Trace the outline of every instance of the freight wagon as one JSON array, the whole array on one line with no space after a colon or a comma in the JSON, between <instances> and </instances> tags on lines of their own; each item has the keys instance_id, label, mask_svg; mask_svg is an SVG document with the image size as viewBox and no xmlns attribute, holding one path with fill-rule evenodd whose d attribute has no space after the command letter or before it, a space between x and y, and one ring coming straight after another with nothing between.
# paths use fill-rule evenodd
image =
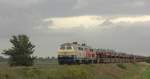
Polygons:
<instances>
[{"instance_id":1,"label":"freight wagon","mask_svg":"<svg viewBox=\"0 0 150 79\"><path fill-rule=\"evenodd\" d=\"M89 64L104 63L130 63L141 62L145 61L145 57L144 56L140 56L129 54L119 52L113 51L115 50L103 49L94 49L91 47L83 43L84 44L79 44L76 42L72 42L74 43L67 43L61 44L59 49L58 52L58 63L61 64Z\"/></svg>"}]
</instances>

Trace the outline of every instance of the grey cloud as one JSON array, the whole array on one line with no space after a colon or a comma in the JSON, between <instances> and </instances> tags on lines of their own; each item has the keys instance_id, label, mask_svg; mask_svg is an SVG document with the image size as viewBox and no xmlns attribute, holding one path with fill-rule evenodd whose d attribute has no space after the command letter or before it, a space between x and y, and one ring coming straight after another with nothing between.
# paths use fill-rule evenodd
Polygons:
<instances>
[{"instance_id":1,"label":"grey cloud","mask_svg":"<svg viewBox=\"0 0 150 79\"><path fill-rule=\"evenodd\" d=\"M117 14L126 14L124 15L133 14L149 14L150 12L148 7L150 7L149 5L150 1L146 0L141 0L143 1L139 0L108 0L110 1L102 0L93 0L95 1L91 0L85 0L88 2L88 6L87 7L82 9L82 8L78 10L83 13L85 13L83 12L94 14L102 14L106 15ZM140 6L140 1L141 3L142 4L143 2L143 5L141 5Z\"/></svg>"},{"instance_id":2,"label":"grey cloud","mask_svg":"<svg viewBox=\"0 0 150 79\"><path fill-rule=\"evenodd\" d=\"M7 5L15 6L22 7L20 6L24 7L28 6L32 4L40 3L41 2L45 0L12 0L14 1L10 0L12 1L8 0L0 0L0 3Z\"/></svg>"},{"instance_id":3,"label":"grey cloud","mask_svg":"<svg viewBox=\"0 0 150 79\"><path fill-rule=\"evenodd\" d=\"M86 36L85 39L87 39L92 46L100 48L108 48L117 49L118 51L122 51L136 54L145 55L149 55L149 42L150 38L149 36L150 32L149 31L150 27L147 25L131 25L133 26L124 25L128 27L121 27L117 28L117 27L101 31L97 31L90 34L86 35L86 32L84 36Z\"/></svg>"},{"instance_id":4,"label":"grey cloud","mask_svg":"<svg viewBox=\"0 0 150 79\"><path fill-rule=\"evenodd\" d=\"M36 55L41 56L56 56L57 54L57 49L60 43L67 41L73 41L75 40L80 41L84 41L95 47L110 48L116 48L121 51L125 51L132 52L139 54L142 52L146 55L150 55L148 52L149 52L149 42L150 36L149 38L150 31L149 33L150 26L149 28L149 23L145 24L126 25L122 24L123 25L117 25L118 27L103 30L97 29L92 31L88 31L81 28L75 28L77 29L66 31L68 30L60 30L58 31L50 30L45 26L47 25L42 24L42 20L46 18L53 17L77 16L82 15L106 15L104 16L110 15L108 16L115 15L145 15L150 13L149 6L150 1L148 0L84 0L83 2L79 3L80 0L27 0L0 0L0 49L8 48L11 44L9 42L10 35L24 33L30 36L32 41L37 45L36 51ZM116 25L112 25L109 21L107 21L102 25L105 26L114 26ZM34 29L40 26L43 29ZM74 9L75 6L79 8ZM124 27L124 26L128 26L129 27Z\"/></svg>"},{"instance_id":5,"label":"grey cloud","mask_svg":"<svg viewBox=\"0 0 150 79\"><path fill-rule=\"evenodd\" d=\"M4 1L7 2L4 4L1 2L5 0L0 0L1 7L0 9L3 10L2 13L5 12L4 15L6 12L10 13L14 12L14 13L21 10L24 10L29 13L35 15L42 17L47 17L52 16L50 17L68 16L86 15L94 14L99 15L108 15L115 14L122 15L138 14L136 15L149 14L150 12L149 8L150 6L149 4L150 2L149 0L115 0L108 1L104 0L41 0L43 1L37 0L29 0L25 1L25 3L32 3L36 2L36 4L27 5L25 6L21 6L24 2L20 2L23 0L7 1L9 0ZM11 5L8 5L12 3L20 4L20 6ZM76 6L76 7L80 7L77 9L72 9ZM85 8L79 8L83 6ZM5 4L8 3L10 3L9 4Z\"/></svg>"}]
</instances>

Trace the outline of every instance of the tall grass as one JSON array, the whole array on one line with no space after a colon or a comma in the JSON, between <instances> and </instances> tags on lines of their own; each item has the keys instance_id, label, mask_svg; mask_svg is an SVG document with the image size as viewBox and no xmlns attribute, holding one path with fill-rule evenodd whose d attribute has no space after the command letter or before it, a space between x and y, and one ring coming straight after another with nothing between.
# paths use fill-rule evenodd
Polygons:
<instances>
[{"instance_id":1,"label":"tall grass","mask_svg":"<svg viewBox=\"0 0 150 79\"><path fill-rule=\"evenodd\" d=\"M136 64L138 65L132 64L108 64L86 65L60 65L62 66L55 64L47 64L42 65L38 65L31 67L8 67L7 65L5 66L0 65L0 79L132 79L133 74L134 75L138 75L138 72L141 71L141 70L143 66ZM147 73L146 71L145 73Z\"/></svg>"}]
</instances>

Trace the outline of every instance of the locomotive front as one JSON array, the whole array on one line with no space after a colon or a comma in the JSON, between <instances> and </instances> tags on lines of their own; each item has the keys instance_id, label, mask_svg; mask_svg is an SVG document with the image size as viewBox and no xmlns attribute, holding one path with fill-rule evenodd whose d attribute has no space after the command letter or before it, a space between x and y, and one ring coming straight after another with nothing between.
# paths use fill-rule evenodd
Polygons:
<instances>
[{"instance_id":1,"label":"locomotive front","mask_svg":"<svg viewBox=\"0 0 150 79\"><path fill-rule=\"evenodd\" d=\"M90 47L85 44L79 44L76 42L72 42L74 43L65 43L61 45L60 44L60 48L58 52L58 63L61 64L83 64L94 63L96 60L96 54L91 47Z\"/></svg>"},{"instance_id":2,"label":"locomotive front","mask_svg":"<svg viewBox=\"0 0 150 79\"><path fill-rule=\"evenodd\" d=\"M59 64L63 64L70 63L70 64L75 62L76 54L76 52L72 44L70 43L65 43L61 45L60 46L60 47L58 51L58 62Z\"/></svg>"}]
</instances>

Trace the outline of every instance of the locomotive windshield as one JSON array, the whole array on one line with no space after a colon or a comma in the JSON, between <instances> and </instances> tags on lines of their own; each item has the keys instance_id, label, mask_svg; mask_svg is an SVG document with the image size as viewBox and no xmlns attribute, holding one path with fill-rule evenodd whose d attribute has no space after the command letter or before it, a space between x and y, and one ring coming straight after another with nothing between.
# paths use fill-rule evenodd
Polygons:
<instances>
[{"instance_id":1,"label":"locomotive windshield","mask_svg":"<svg viewBox=\"0 0 150 79\"><path fill-rule=\"evenodd\" d=\"M70 45L63 45L59 48L62 50L70 50L74 48Z\"/></svg>"},{"instance_id":2,"label":"locomotive windshield","mask_svg":"<svg viewBox=\"0 0 150 79\"><path fill-rule=\"evenodd\" d=\"M68 51L69 50L73 48L71 46L67 46Z\"/></svg>"},{"instance_id":3,"label":"locomotive windshield","mask_svg":"<svg viewBox=\"0 0 150 79\"><path fill-rule=\"evenodd\" d=\"M63 50L65 49L65 46L61 46L60 49Z\"/></svg>"}]
</instances>

